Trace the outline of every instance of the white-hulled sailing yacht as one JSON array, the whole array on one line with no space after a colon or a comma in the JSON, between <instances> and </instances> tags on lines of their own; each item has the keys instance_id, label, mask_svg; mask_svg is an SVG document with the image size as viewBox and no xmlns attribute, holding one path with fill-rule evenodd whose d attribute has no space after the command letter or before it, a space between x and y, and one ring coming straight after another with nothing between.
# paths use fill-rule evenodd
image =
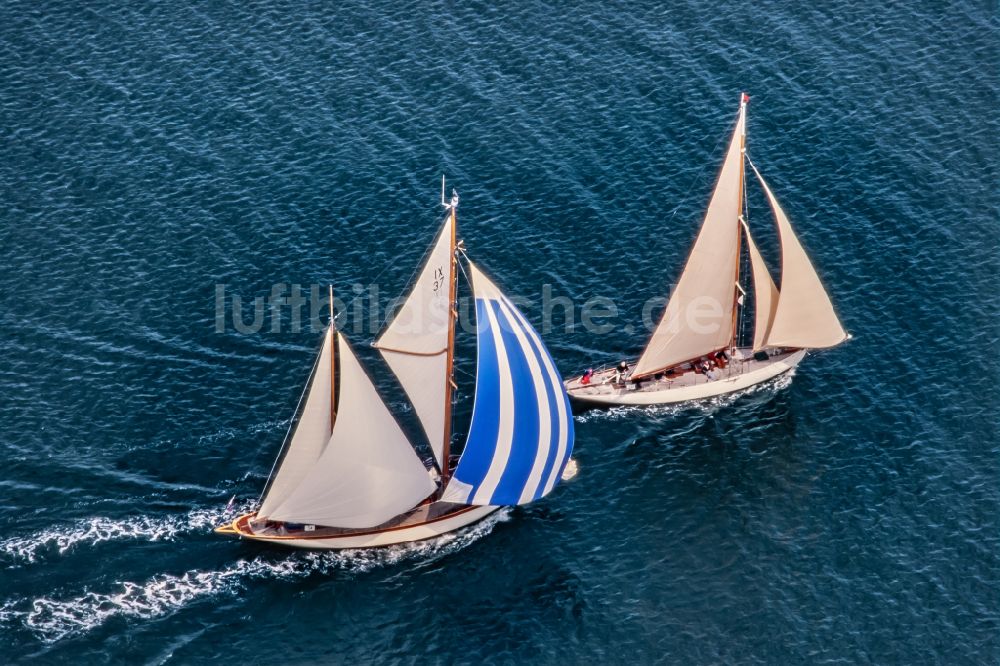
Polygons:
<instances>
[{"instance_id":1,"label":"white-hulled sailing yacht","mask_svg":"<svg viewBox=\"0 0 1000 666\"><path fill-rule=\"evenodd\" d=\"M745 151L747 94L742 94L736 126L701 228L662 318L639 360L624 362L624 367L614 367L572 378L565 383L570 398L581 403L647 405L673 403L719 395L747 388L791 370L804 358L806 350L836 346L850 337L840 324L829 297L777 200ZM781 286L776 287L753 240L744 215L745 163L750 165L759 180L773 212L781 245ZM745 240L752 274L755 314L752 345L740 345L740 314L746 293L740 283L741 242Z\"/></svg>"},{"instance_id":2,"label":"white-hulled sailing yacht","mask_svg":"<svg viewBox=\"0 0 1000 666\"><path fill-rule=\"evenodd\" d=\"M452 195L445 220L408 297L375 344L402 385L432 446L433 466L424 465L340 331L329 325L306 391L300 417L269 478L258 509L217 528L215 532L300 548L321 549L365 548L428 539L477 522L505 505L525 504L548 494L559 481L573 450L574 436L572 418L562 379L541 338L515 306L474 263L467 261L477 316L477 366L472 419L464 448L455 465L450 452L458 260L465 253L456 239L458 196Z\"/></svg>"}]
</instances>

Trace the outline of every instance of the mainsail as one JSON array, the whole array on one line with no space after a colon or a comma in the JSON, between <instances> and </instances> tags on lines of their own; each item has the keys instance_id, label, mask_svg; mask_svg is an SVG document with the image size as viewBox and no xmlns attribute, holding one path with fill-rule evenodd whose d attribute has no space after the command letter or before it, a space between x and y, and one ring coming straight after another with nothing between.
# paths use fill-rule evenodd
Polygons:
<instances>
[{"instance_id":1,"label":"mainsail","mask_svg":"<svg viewBox=\"0 0 1000 666\"><path fill-rule=\"evenodd\" d=\"M788 219L768 186L758 171L751 163L770 203L779 233L782 271L780 292L771 327L766 339L766 345L775 347L820 348L832 347L846 340L848 336L839 321L829 297L818 276L809 258L794 232Z\"/></svg>"},{"instance_id":2,"label":"mainsail","mask_svg":"<svg viewBox=\"0 0 1000 666\"><path fill-rule=\"evenodd\" d=\"M446 501L479 505L510 505L526 503L546 495L557 483L572 452L574 438L572 416L560 375L538 334L506 296L474 265L469 263L477 314L477 370L473 416L465 449L442 497Z\"/></svg>"},{"instance_id":3,"label":"mainsail","mask_svg":"<svg viewBox=\"0 0 1000 666\"><path fill-rule=\"evenodd\" d=\"M739 251L739 232L738 219L741 207L743 174L743 157L746 117L746 101L741 105L735 129L699 234L661 320L633 371L633 377L642 376L728 346L733 336L734 300Z\"/></svg>"},{"instance_id":4,"label":"mainsail","mask_svg":"<svg viewBox=\"0 0 1000 666\"><path fill-rule=\"evenodd\" d=\"M446 413L445 404L447 400L450 288L452 282L455 211L452 207L419 275L411 292L388 327L374 343L400 382L412 403L433 450L436 459L443 470L442 455L446 430Z\"/></svg>"},{"instance_id":5,"label":"mainsail","mask_svg":"<svg viewBox=\"0 0 1000 666\"><path fill-rule=\"evenodd\" d=\"M766 345L766 338L772 323L779 298L779 293L763 259L750 234L748 227L744 221L743 228L748 248L753 278L755 299L755 327L753 343L753 350L758 351Z\"/></svg>"},{"instance_id":6,"label":"mainsail","mask_svg":"<svg viewBox=\"0 0 1000 666\"><path fill-rule=\"evenodd\" d=\"M274 510L258 512L261 516L276 520L349 528L364 528L377 526L415 506L434 491L436 486L392 415L387 408L342 334L337 334L337 340L340 363L340 396L337 419L322 454L311 465L309 471Z\"/></svg>"},{"instance_id":7,"label":"mainsail","mask_svg":"<svg viewBox=\"0 0 1000 666\"><path fill-rule=\"evenodd\" d=\"M331 353L333 336L332 328L327 328L301 414L285 455L261 505L259 515L268 516L290 495L309 472L323 451L330 437L332 413L331 409L332 373Z\"/></svg>"}]
</instances>

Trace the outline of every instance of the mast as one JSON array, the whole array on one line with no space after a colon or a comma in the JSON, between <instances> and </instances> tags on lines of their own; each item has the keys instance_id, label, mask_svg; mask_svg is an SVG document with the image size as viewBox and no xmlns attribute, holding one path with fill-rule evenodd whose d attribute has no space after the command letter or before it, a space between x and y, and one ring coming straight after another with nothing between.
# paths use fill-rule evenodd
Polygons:
<instances>
[{"instance_id":1,"label":"mast","mask_svg":"<svg viewBox=\"0 0 1000 666\"><path fill-rule=\"evenodd\" d=\"M734 356L733 352L738 344L739 328L739 318L737 314L741 290L739 285L740 277L742 226L740 222L745 223L744 213L745 177L746 132L744 123L744 130L740 137L739 184L738 196L739 206L737 213L738 220L737 224L736 261L733 303L733 329L730 346L730 357ZM745 115L747 104L750 96L743 92L741 94L740 114Z\"/></svg>"},{"instance_id":2,"label":"mast","mask_svg":"<svg viewBox=\"0 0 1000 666\"><path fill-rule=\"evenodd\" d=\"M330 361L330 417L331 427L335 420L336 414L336 387L335 364L335 336L336 334L335 321L333 289L332 284L329 287L329 299L330 321L329 325L331 334Z\"/></svg>"},{"instance_id":3,"label":"mast","mask_svg":"<svg viewBox=\"0 0 1000 666\"><path fill-rule=\"evenodd\" d=\"M456 315L455 304L457 296L457 277L456 273L457 263L456 249L457 241L457 215L458 195L454 191L450 203L444 203L444 177L442 177L442 203L450 210L451 220L451 226L449 261L448 339L446 353L444 417L443 438L441 460L441 487L442 493L450 475L450 447L452 412L452 397L455 386L453 378L455 332Z\"/></svg>"}]
</instances>

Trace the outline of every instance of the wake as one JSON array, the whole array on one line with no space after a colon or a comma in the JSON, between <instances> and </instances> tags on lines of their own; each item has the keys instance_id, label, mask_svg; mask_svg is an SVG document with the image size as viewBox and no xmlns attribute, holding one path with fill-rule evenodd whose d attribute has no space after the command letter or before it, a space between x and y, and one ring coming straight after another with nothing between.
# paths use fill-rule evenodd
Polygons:
<instances>
[{"instance_id":1,"label":"wake","mask_svg":"<svg viewBox=\"0 0 1000 666\"><path fill-rule=\"evenodd\" d=\"M262 556L247 560L241 559L219 570L190 570L178 575L161 574L142 582L124 582L116 589L104 592L87 591L75 597L60 599L45 597L4 603L0 608L0 623L20 622L46 644L96 629L115 617L149 620L169 615L199 600L220 595L235 595L252 580L293 580L340 571L358 573L415 560L422 566L463 549L491 532L497 524L509 520L510 510L499 511L476 525L429 540L380 548L322 552L310 551L292 552L284 559Z\"/></svg>"},{"instance_id":2,"label":"wake","mask_svg":"<svg viewBox=\"0 0 1000 666\"><path fill-rule=\"evenodd\" d=\"M70 525L51 527L28 535L9 538L0 542L0 554L13 561L32 563L37 561L46 554L57 553L62 556L80 544L95 545L103 542L127 540L172 541L183 535L194 532L207 531L238 511L252 509L252 503L247 503L245 507L237 506L228 510L222 507L195 509L185 514L162 517L153 517L141 515L122 519L95 517L80 520Z\"/></svg>"}]
</instances>

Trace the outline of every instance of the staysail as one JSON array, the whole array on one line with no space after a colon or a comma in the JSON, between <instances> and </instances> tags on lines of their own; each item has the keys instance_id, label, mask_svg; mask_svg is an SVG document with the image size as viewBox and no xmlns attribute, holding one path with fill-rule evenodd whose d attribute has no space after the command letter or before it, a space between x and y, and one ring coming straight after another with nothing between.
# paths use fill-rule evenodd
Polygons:
<instances>
[{"instance_id":1,"label":"staysail","mask_svg":"<svg viewBox=\"0 0 1000 666\"><path fill-rule=\"evenodd\" d=\"M347 528L364 528L377 526L415 506L434 491L436 486L392 415L387 408L342 334L337 334L337 341L340 364L340 395L337 418L327 445L308 473L274 510L258 514L269 519Z\"/></svg>"},{"instance_id":2,"label":"staysail","mask_svg":"<svg viewBox=\"0 0 1000 666\"><path fill-rule=\"evenodd\" d=\"M748 227L744 221L743 228L748 248L754 285L755 303L755 320L753 346L753 351L758 351L766 345L765 341L773 320L779 297L779 293L763 259L750 234Z\"/></svg>"},{"instance_id":3,"label":"staysail","mask_svg":"<svg viewBox=\"0 0 1000 666\"><path fill-rule=\"evenodd\" d=\"M374 343L402 385L414 408L440 467L446 429L446 397L449 326L450 283L452 279L455 211L452 207L431 249L411 292L388 327Z\"/></svg>"},{"instance_id":4,"label":"staysail","mask_svg":"<svg viewBox=\"0 0 1000 666\"><path fill-rule=\"evenodd\" d=\"M331 360L333 332L331 328L327 328L302 411L286 453L264 498L258 514L267 517L290 495L309 472L323 451L330 437L332 414L331 410L332 368Z\"/></svg>"},{"instance_id":5,"label":"staysail","mask_svg":"<svg viewBox=\"0 0 1000 666\"><path fill-rule=\"evenodd\" d=\"M738 218L741 208L746 110L745 100L741 105L735 129L700 231L661 320L632 373L636 378L728 346L733 335L734 299L739 250L739 235Z\"/></svg>"},{"instance_id":6,"label":"staysail","mask_svg":"<svg viewBox=\"0 0 1000 666\"><path fill-rule=\"evenodd\" d=\"M768 347L827 348L841 343L848 337L839 321L829 297L807 254L795 234L787 217L761 175L751 163L770 203L778 229L781 248L781 288L771 327L766 340Z\"/></svg>"},{"instance_id":7,"label":"staysail","mask_svg":"<svg viewBox=\"0 0 1000 666\"><path fill-rule=\"evenodd\" d=\"M472 421L465 449L442 497L446 501L478 505L512 505L526 503L544 496L556 485L572 452L574 438L572 417L560 374L537 333L513 304L476 266L469 263L477 314L477 373Z\"/></svg>"}]
</instances>

